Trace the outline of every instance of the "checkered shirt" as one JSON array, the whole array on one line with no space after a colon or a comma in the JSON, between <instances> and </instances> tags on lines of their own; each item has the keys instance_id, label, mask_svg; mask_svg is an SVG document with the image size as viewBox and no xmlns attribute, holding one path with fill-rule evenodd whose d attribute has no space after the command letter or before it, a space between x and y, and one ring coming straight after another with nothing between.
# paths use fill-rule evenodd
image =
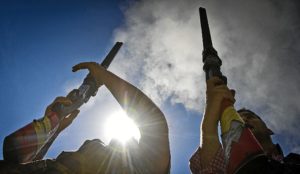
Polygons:
<instances>
[{"instance_id":1,"label":"checkered shirt","mask_svg":"<svg viewBox=\"0 0 300 174\"><path fill-rule=\"evenodd\" d=\"M192 156L190 160L190 169L192 173L193 174L225 174L226 172L225 163L225 159L224 152L222 148L219 148L215 156L210 163L208 167L204 168L202 164L201 163L201 158L200 151L201 153L201 148L199 147L195 153Z\"/></svg>"}]
</instances>

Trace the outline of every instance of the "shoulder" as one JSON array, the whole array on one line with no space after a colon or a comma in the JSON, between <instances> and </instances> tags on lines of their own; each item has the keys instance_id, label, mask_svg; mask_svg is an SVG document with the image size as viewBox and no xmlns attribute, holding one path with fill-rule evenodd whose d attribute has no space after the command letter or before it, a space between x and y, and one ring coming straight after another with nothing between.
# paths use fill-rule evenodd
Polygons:
<instances>
[{"instance_id":1,"label":"shoulder","mask_svg":"<svg viewBox=\"0 0 300 174\"><path fill-rule=\"evenodd\" d=\"M273 159L268 159L268 163L266 167L268 173L288 173L293 174L300 173L300 155L295 153L291 153L284 157L282 161L278 161Z\"/></svg>"},{"instance_id":2,"label":"shoulder","mask_svg":"<svg viewBox=\"0 0 300 174\"><path fill-rule=\"evenodd\" d=\"M284 156L284 162L289 163L294 163L299 165L300 163L300 154L292 153L288 154L285 158Z\"/></svg>"},{"instance_id":3,"label":"shoulder","mask_svg":"<svg viewBox=\"0 0 300 174\"><path fill-rule=\"evenodd\" d=\"M157 173L168 174L170 169L170 153L163 153L157 148L156 148L149 146L144 146L146 145L141 146L141 143L139 143L135 141L129 141L127 145L126 156L131 158L130 159L130 166L131 164L134 171L135 172L128 172L131 173L141 173L148 174ZM149 149L144 149L147 147Z\"/></svg>"}]
</instances>

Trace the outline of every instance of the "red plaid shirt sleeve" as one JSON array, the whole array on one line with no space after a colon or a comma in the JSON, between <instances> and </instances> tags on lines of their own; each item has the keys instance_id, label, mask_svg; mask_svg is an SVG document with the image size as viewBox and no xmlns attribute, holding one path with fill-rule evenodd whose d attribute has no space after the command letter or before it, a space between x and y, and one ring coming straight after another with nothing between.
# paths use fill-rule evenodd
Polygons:
<instances>
[{"instance_id":1,"label":"red plaid shirt sleeve","mask_svg":"<svg viewBox=\"0 0 300 174\"><path fill-rule=\"evenodd\" d=\"M192 156L190 160L190 169L192 173L193 174L225 174L226 172L225 163L225 159L224 152L222 148L219 148L215 156L211 162L210 161L209 167L204 168L201 163L201 155L200 157L201 148L199 147L195 153Z\"/></svg>"}]
</instances>

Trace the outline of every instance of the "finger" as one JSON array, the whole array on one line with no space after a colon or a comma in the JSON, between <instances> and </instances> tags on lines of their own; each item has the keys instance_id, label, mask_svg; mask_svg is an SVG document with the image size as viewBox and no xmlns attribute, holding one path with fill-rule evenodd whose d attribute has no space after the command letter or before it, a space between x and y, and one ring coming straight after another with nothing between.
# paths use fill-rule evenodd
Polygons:
<instances>
[{"instance_id":1,"label":"finger","mask_svg":"<svg viewBox=\"0 0 300 174\"><path fill-rule=\"evenodd\" d=\"M224 93L223 98L225 98L227 100L231 101L233 105L235 103L235 99L231 93L232 92L228 93Z\"/></svg>"},{"instance_id":2,"label":"finger","mask_svg":"<svg viewBox=\"0 0 300 174\"><path fill-rule=\"evenodd\" d=\"M232 95L230 91L227 87L228 86L216 86L218 87L214 87L214 89L210 90L207 91L207 94L211 94L218 95L222 96L222 95L227 93L228 94Z\"/></svg>"},{"instance_id":3,"label":"finger","mask_svg":"<svg viewBox=\"0 0 300 174\"><path fill-rule=\"evenodd\" d=\"M234 89L230 89L231 92L233 97L235 97L236 91Z\"/></svg>"},{"instance_id":4,"label":"finger","mask_svg":"<svg viewBox=\"0 0 300 174\"><path fill-rule=\"evenodd\" d=\"M59 104L67 105L71 105L72 103L73 102L69 99L65 97L60 97L62 96L58 97L54 100L52 104L61 103Z\"/></svg>"},{"instance_id":5,"label":"finger","mask_svg":"<svg viewBox=\"0 0 300 174\"><path fill-rule=\"evenodd\" d=\"M93 66L98 65L97 63L93 62L83 62L78 64L74 66L73 65L72 71L75 72L81 69L89 69Z\"/></svg>"},{"instance_id":6,"label":"finger","mask_svg":"<svg viewBox=\"0 0 300 174\"><path fill-rule=\"evenodd\" d=\"M226 85L223 85L215 87L213 91L212 92L217 94L218 93L222 95L230 96L230 98L234 98L234 94L235 94L233 89L233 91L229 89Z\"/></svg>"},{"instance_id":7,"label":"finger","mask_svg":"<svg viewBox=\"0 0 300 174\"><path fill-rule=\"evenodd\" d=\"M211 76L210 80L215 83L221 83L222 82L223 84L223 81L220 77L216 76L212 77Z\"/></svg>"},{"instance_id":8,"label":"finger","mask_svg":"<svg viewBox=\"0 0 300 174\"><path fill-rule=\"evenodd\" d=\"M78 110L73 111L70 115L69 115L64 119L68 119L72 121L77 117L80 111Z\"/></svg>"},{"instance_id":9,"label":"finger","mask_svg":"<svg viewBox=\"0 0 300 174\"><path fill-rule=\"evenodd\" d=\"M218 77L214 76L216 77L213 77L208 80L207 81L207 88L210 88L224 84L223 80L222 80Z\"/></svg>"},{"instance_id":10,"label":"finger","mask_svg":"<svg viewBox=\"0 0 300 174\"><path fill-rule=\"evenodd\" d=\"M69 115L62 120L59 127L59 131L62 131L63 130L70 125L75 118L76 118L79 113L79 110L76 110L74 111Z\"/></svg>"},{"instance_id":11,"label":"finger","mask_svg":"<svg viewBox=\"0 0 300 174\"><path fill-rule=\"evenodd\" d=\"M233 100L231 100L233 99L228 96L228 99L225 95L222 101L221 107L221 111L224 112L226 108L234 105L235 101Z\"/></svg>"},{"instance_id":12,"label":"finger","mask_svg":"<svg viewBox=\"0 0 300 174\"><path fill-rule=\"evenodd\" d=\"M47 107L45 113L46 114L51 111L53 106L58 103L60 103L64 105L68 105L72 104L71 100L70 100L65 97L59 96L60 97L56 97L52 103L48 106Z\"/></svg>"},{"instance_id":13,"label":"finger","mask_svg":"<svg viewBox=\"0 0 300 174\"><path fill-rule=\"evenodd\" d=\"M226 86L228 85L221 84L223 85L219 85L215 87L214 86L214 91L224 90L229 91L230 91L228 87Z\"/></svg>"}]
</instances>

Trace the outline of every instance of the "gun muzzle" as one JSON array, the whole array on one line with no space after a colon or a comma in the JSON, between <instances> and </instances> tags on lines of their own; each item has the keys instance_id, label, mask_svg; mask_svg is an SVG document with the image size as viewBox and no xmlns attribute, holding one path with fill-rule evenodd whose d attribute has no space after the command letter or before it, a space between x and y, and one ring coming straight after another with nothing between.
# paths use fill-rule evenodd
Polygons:
<instances>
[{"instance_id":1,"label":"gun muzzle","mask_svg":"<svg viewBox=\"0 0 300 174\"><path fill-rule=\"evenodd\" d=\"M216 76L220 77L224 82L226 85L227 83L227 78L221 74L220 68L222 64L222 62L218 55L217 51L213 48L213 46L210 33L207 16L205 8L200 7L199 10L200 16L200 20L202 32L203 48L202 57L203 55L203 61L204 65L203 68L206 74L206 80L210 79L211 77Z\"/></svg>"}]
</instances>

